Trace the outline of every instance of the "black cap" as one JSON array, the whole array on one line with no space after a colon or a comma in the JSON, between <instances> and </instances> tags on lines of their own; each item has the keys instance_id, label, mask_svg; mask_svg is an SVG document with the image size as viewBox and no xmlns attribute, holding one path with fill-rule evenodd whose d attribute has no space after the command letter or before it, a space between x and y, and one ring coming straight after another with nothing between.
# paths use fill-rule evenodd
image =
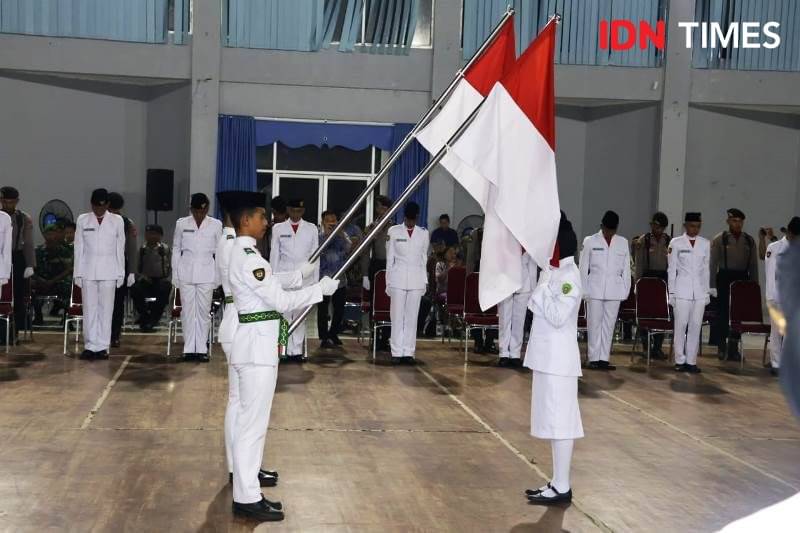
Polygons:
<instances>
[{"instance_id":1,"label":"black cap","mask_svg":"<svg viewBox=\"0 0 800 533\"><path fill-rule=\"evenodd\" d=\"M800 236L800 217L795 216L791 219L789 223L786 227L786 230L791 233L795 236Z\"/></svg>"},{"instance_id":2,"label":"black cap","mask_svg":"<svg viewBox=\"0 0 800 533\"><path fill-rule=\"evenodd\" d=\"M375 197L375 202L379 204L384 207L390 207L392 203L391 199L387 196L383 195L379 195Z\"/></svg>"},{"instance_id":3,"label":"black cap","mask_svg":"<svg viewBox=\"0 0 800 533\"><path fill-rule=\"evenodd\" d=\"M559 225L557 241L559 252L559 260L568 257L574 257L577 251L577 238L572 225L563 210L561 213L561 217Z\"/></svg>"},{"instance_id":4,"label":"black cap","mask_svg":"<svg viewBox=\"0 0 800 533\"><path fill-rule=\"evenodd\" d=\"M702 222L702 220L701 213L697 212L687 212L685 215L684 221L687 222Z\"/></svg>"},{"instance_id":5,"label":"black cap","mask_svg":"<svg viewBox=\"0 0 800 533\"><path fill-rule=\"evenodd\" d=\"M106 188L98 188L92 192L90 201L92 205L98 205L98 206L107 204L109 201L109 194Z\"/></svg>"},{"instance_id":6,"label":"black cap","mask_svg":"<svg viewBox=\"0 0 800 533\"><path fill-rule=\"evenodd\" d=\"M601 221L603 226L609 229L616 230L619 225L619 216L616 212L612 211L607 211L604 215Z\"/></svg>"},{"instance_id":7,"label":"black cap","mask_svg":"<svg viewBox=\"0 0 800 533\"><path fill-rule=\"evenodd\" d=\"M5 186L0 189L0 198L5 199L19 199L19 193L17 189L13 187L9 186Z\"/></svg>"},{"instance_id":8,"label":"black cap","mask_svg":"<svg viewBox=\"0 0 800 533\"><path fill-rule=\"evenodd\" d=\"M661 212L656 212L651 219L651 223L657 224L663 228L666 228L668 225L668 218L665 213Z\"/></svg>"},{"instance_id":9,"label":"black cap","mask_svg":"<svg viewBox=\"0 0 800 533\"><path fill-rule=\"evenodd\" d=\"M279 195L272 198L270 202L270 206L272 210L282 213L286 211L287 206L287 202L283 197Z\"/></svg>"},{"instance_id":10,"label":"black cap","mask_svg":"<svg viewBox=\"0 0 800 533\"><path fill-rule=\"evenodd\" d=\"M156 232L163 236L164 232L162 227L160 225L156 224L147 224L145 228L146 233L147 232Z\"/></svg>"},{"instance_id":11,"label":"black cap","mask_svg":"<svg viewBox=\"0 0 800 533\"><path fill-rule=\"evenodd\" d=\"M409 219L416 220L418 216L420 211L420 207L417 203L412 201L413 202L409 202L405 205L404 212L404 216Z\"/></svg>"},{"instance_id":12,"label":"black cap","mask_svg":"<svg viewBox=\"0 0 800 533\"><path fill-rule=\"evenodd\" d=\"M210 204L208 197L203 193L195 193L191 195L191 200L190 202L191 208L198 209L205 209Z\"/></svg>"},{"instance_id":13,"label":"black cap","mask_svg":"<svg viewBox=\"0 0 800 533\"><path fill-rule=\"evenodd\" d=\"M288 206L290 208L305 208L304 201L304 200L298 198L294 198L290 200L289 199Z\"/></svg>"},{"instance_id":14,"label":"black cap","mask_svg":"<svg viewBox=\"0 0 800 533\"><path fill-rule=\"evenodd\" d=\"M109 207L113 209L121 209L124 205L124 199L122 195L116 192L109 192L108 197Z\"/></svg>"},{"instance_id":15,"label":"black cap","mask_svg":"<svg viewBox=\"0 0 800 533\"><path fill-rule=\"evenodd\" d=\"M225 196L225 209L229 212L233 212L238 210L265 207L267 200L266 194L260 192L238 191L230 191L232 194Z\"/></svg>"},{"instance_id":16,"label":"black cap","mask_svg":"<svg viewBox=\"0 0 800 533\"><path fill-rule=\"evenodd\" d=\"M740 210L736 208L732 208L727 210L727 216L730 218L738 218L743 220L746 218L744 213Z\"/></svg>"}]
</instances>

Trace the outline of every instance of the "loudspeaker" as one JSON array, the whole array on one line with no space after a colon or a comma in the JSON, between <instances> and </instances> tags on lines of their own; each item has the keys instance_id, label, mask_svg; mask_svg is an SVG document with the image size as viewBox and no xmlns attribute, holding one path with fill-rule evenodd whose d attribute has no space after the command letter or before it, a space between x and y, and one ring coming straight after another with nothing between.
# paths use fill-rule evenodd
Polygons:
<instances>
[{"instance_id":1,"label":"loudspeaker","mask_svg":"<svg viewBox=\"0 0 800 533\"><path fill-rule=\"evenodd\" d=\"M146 209L153 211L172 211L173 207L174 171L169 169L147 169L146 194Z\"/></svg>"}]
</instances>

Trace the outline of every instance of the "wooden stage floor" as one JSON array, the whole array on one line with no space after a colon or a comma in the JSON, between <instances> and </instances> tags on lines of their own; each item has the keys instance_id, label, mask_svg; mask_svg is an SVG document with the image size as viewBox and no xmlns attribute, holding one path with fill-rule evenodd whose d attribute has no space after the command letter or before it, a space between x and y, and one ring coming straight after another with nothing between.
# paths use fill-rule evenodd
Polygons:
<instances>
[{"instance_id":1,"label":"wooden stage floor","mask_svg":"<svg viewBox=\"0 0 800 533\"><path fill-rule=\"evenodd\" d=\"M493 358L473 355L465 367L462 350L433 341L420 341L417 367L371 364L366 349L349 339L343 351L314 354L308 363L281 365L264 466L280 470L280 486L264 490L268 498L282 500L288 515L283 523L259 525L233 518L224 458L222 425L227 390L226 367L221 352L207 365L166 360L164 337L127 335L108 361L83 361L61 355L61 336L38 333L35 341L0 356L0 530L5 531L341 531L513 531L713 531L732 520L794 494L800 486L800 425L789 413L776 382L760 365L760 353L753 351L743 374L711 357L701 359L703 375L677 375L659 361L647 372L639 361L631 366L625 346L612 358L620 369L610 373L586 372L579 390L586 437L577 443L573 465L574 504L566 509L529 506L521 495L525 488L541 486L551 471L549 444L529 437L530 372L495 367Z\"/></svg>"}]
</instances>

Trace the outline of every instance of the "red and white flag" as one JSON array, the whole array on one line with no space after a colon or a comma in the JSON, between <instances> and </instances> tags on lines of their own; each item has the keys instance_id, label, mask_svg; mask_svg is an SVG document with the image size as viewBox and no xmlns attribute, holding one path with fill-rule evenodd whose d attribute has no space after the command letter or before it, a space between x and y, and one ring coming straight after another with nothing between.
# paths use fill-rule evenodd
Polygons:
<instances>
[{"instance_id":1,"label":"red and white flag","mask_svg":"<svg viewBox=\"0 0 800 533\"><path fill-rule=\"evenodd\" d=\"M473 122L451 149L468 171L464 173L472 180L476 172L490 183L487 199L480 272L480 307L487 309L500 302L518 290L522 284L522 274L519 256L520 245L529 253L541 268L546 268L552 255L557 238L560 214L556 175L555 146L554 54L556 22L551 20L513 66L492 89Z\"/></svg>"}]
</instances>

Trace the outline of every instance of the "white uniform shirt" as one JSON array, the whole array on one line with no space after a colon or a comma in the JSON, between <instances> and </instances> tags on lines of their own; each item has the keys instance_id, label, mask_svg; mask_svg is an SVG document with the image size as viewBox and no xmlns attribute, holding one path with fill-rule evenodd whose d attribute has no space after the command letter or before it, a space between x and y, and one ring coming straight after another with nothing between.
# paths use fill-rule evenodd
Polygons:
<instances>
[{"instance_id":1,"label":"white uniform shirt","mask_svg":"<svg viewBox=\"0 0 800 533\"><path fill-rule=\"evenodd\" d=\"M427 268L428 251L430 242L429 233L426 229L414 225L411 237L408 233L408 228L403 224L392 226L388 231L386 247L387 265L387 289L418 290L425 290L428 281Z\"/></svg>"},{"instance_id":2,"label":"white uniform shirt","mask_svg":"<svg viewBox=\"0 0 800 533\"><path fill-rule=\"evenodd\" d=\"M710 272L710 241L700 236L696 236L694 246L691 245L690 238L685 234L670 241L668 260L668 285L670 296L680 299L691 300L705 300L709 295Z\"/></svg>"},{"instance_id":3,"label":"white uniform shirt","mask_svg":"<svg viewBox=\"0 0 800 533\"><path fill-rule=\"evenodd\" d=\"M581 279L579 271L572 257L561 259L559 268L548 267L548 271L543 273L529 303L529 308L534 315L524 365L537 372L561 376L581 376L580 354L577 337L577 322L582 294Z\"/></svg>"},{"instance_id":4,"label":"white uniform shirt","mask_svg":"<svg viewBox=\"0 0 800 533\"><path fill-rule=\"evenodd\" d=\"M74 245L74 263L73 278L81 278L85 280L122 280L125 275L125 237L124 222L122 217L107 211L100 224L95 214L91 212L82 214L77 218Z\"/></svg>"},{"instance_id":5,"label":"white uniform shirt","mask_svg":"<svg viewBox=\"0 0 800 533\"><path fill-rule=\"evenodd\" d=\"M784 236L783 238L770 244L767 248L765 259L766 298L767 302L779 302L780 298L779 282L778 277L778 270L777 266L781 256L786 252L790 244Z\"/></svg>"},{"instance_id":6,"label":"white uniform shirt","mask_svg":"<svg viewBox=\"0 0 800 533\"><path fill-rule=\"evenodd\" d=\"M10 280L12 269L12 239L13 229L11 217L4 211L0 211L0 279Z\"/></svg>"},{"instance_id":7,"label":"white uniform shirt","mask_svg":"<svg viewBox=\"0 0 800 533\"><path fill-rule=\"evenodd\" d=\"M233 228L225 227L221 236L218 242L215 255L218 272L218 277L222 285L226 299L232 296L229 280L229 271L230 255L233 249L236 236ZM226 303L224 311L222 323L220 325L218 335L220 343L224 344L231 343L238 323L238 318L235 305L232 303Z\"/></svg>"},{"instance_id":8,"label":"white uniform shirt","mask_svg":"<svg viewBox=\"0 0 800 533\"><path fill-rule=\"evenodd\" d=\"M192 215L177 219L173 241L172 266L173 277L176 282L194 284L219 284L218 274L215 262L215 255L218 241L222 232L222 223L217 219L206 216L198 227Z\"/></svg>"},{"instance_id":9,"label":"white uniform shirt","mask_svg":"<svg viewBox=\"0 0 800 533\"><path fill-rule=\"evenodd\" d=\"M275 225L272 229L272 237L269 262L275 272L288 272L298 270L310 257L319 245L319 231L315 225L301 219L296 232L292 228L292 221L289 219ZM315 283L319 276L318 269L316 274L305 280L306 284Z\"/></svg>"},{"instance_id":10,"label":"white uniform shirt","mask_svg":"<svg viewBox=\"0 0 800 533\"><path fill-rule=\"evenodd\" d=\"M630 254L628 241L624 238L614 234L609 247L601 231L584 239L580 259L580 269L582 285L586 297L590 299L623 301L628 297L631 285Z\"/></svg>"}]
</instances>

